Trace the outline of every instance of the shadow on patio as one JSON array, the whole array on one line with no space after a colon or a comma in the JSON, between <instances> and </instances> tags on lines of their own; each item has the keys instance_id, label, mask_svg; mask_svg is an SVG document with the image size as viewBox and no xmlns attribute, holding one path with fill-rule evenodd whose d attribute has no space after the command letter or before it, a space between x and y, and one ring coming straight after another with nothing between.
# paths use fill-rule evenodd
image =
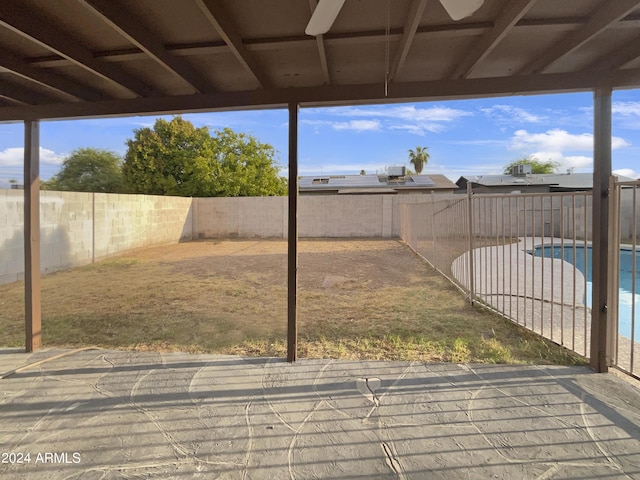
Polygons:
<instances>
[{"instance_id":1,"label":"shadow on patio","mask_svg":"<svg viewBox=\"0 0 640 480\"><path fill-rule=\"evenodd\" d=\"M0 414L0 441L5 452L31 453L30 464L1 464L0 472L13 478L128 478L132 476L171 478L401 478L638 478L640 471L640 391L614 375L597 375L582 367L445 364L304 360L292 365L276 359L249 359L240 357L149 352L83 351L46 350L30 355L8 351L2 364L18 370L0 380L4 396ZM36 462L47 452L59 454L50 463ZM30 368L17 367L44 361Z\"/></svg>"}]
</instances>

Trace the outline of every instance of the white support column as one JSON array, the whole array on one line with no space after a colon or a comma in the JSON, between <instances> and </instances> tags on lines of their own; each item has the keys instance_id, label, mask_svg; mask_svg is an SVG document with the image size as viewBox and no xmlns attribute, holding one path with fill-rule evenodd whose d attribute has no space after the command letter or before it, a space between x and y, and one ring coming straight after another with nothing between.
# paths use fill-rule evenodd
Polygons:
<instances>
[{"instance_id":1,"label":"white support column","mask_svg":"<svg viewBox=\"0 0 640 480\"><path fill-rule=\"evenodd\" d=\"M590 355L590 365L596 372L607 372L610 361L610 354L607 350L609 332L608 305L609 258L608 237L610 223L609 218L609 180L612 171L611 156L611 147L612 123L611 119L612 105L612 88L597 88L594 93L594 166L593 185L592 280L591 346Z\"/></svg>"},{"instance_id":2,"label":"white support column","mask_svg":"<svg viewBox=\"0 0 640 480\"><path fill-rule=\"evenodd\" d=\"M32 352L41 348L41 297L40 274L40 220L39 216L40 196L39 157L39 121L25 121L24 166L24 244L25 266L25 317L26 351Z\"/></svg>"}]
</instances>

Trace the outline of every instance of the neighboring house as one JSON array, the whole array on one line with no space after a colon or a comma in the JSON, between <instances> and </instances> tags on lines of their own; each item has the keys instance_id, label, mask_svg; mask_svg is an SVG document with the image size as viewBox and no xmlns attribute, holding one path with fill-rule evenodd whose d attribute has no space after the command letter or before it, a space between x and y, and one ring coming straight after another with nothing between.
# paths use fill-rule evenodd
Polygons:
<instances>
[{"instance_id":1,"label":"neighboring house","mask_svg":"<svg viewBox=\"0 0 640 480\"><path fill-rule=\"evenodd\" d=\"M456 183L459 189L457 193L465 193L467 189L467 184L471 184L474 193L537 193L591 191L593 184L593 173L567 173L563 174L542 174L506 175L461 176ZM621 181L631 181L631 178L619 176Z\"/></svg>"},{"instance_id":2,"label":"neighboring house","mask_svg":"<svg viewBox=\"0 0 640 480\"><path fill-rule=\"evenodd\" d=\"M443 175L388 175L367 174L363 175L334 175L302 176L299 180L299 191L300 195L345 194L392 194L415 193L452 193L457 189L456 185Z\"/></svg>"}]
</instances>

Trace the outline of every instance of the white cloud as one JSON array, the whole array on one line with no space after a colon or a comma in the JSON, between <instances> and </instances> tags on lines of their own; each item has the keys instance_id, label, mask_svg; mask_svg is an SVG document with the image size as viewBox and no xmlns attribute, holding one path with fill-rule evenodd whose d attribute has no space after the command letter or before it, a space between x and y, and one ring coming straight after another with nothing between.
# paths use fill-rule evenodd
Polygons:
<instances>
[{"instance_id":1,"label":"white cloud","mask_svg":"<svg viewBox=\"0 0 640 480\"><path fill-rule=\"evenodd\" d=\"M352 130L360 132L365 131L378 131L382 128L380 122L376 120L353 120L346 122L343 121L339 122L323 120L303 120L299 123L318 126L328 126L336 130Z\"/></svg>"},{"instance_id":2,"label":"white cloud","mask_svg":"<svg viewBox=\"0 0 640 480\"><path fill-rule=\"evenodd\" d=\"M517 150L531 150L536 149L548 152L577 151L593 151L593 135L588 133L578 134L571 134L564 130L558 129L554 129L541 133L530 133L525 130L517 130L511 140L511 148ZM618 149L631 145L621 137L612 137L612 149Z\"/></svg>"},{"instance_id":3,"label":"white cloud","mask_svg":"<svg viewBox=\"0 0 640 480\"><path fill-rule=\"evenodd\" d=\"M337 130L343 130L366 131L379 131L381 128L381 123L377 120L351 120L347 122L336 122L331 126Z\"/></svg>"},{"instance_id":4,"label":"white cloud","mask_svg":"<svg viewBox=\"0 0 640 480\"><path fill-rule=\"evenodd\" d=\"M593 167L593 135L589 133L573 134L561 129L554 129L539 133L532 133L525 130L517 130L511 138L510 149L518 151L540 161L553 161L559 164L558 171L562 172L568 169L574 169L578 171L591 171ZM612 149L618 149L627 147L631 144L621 137L612 137Z\"/></svg>"},{"instance_id":5,"label":"white cloud","mask_svg":"<svg viewBox=\"0 0 640 480\"><path fill-rule=\"evenodd\" d=\"M359 107L339 107L328 109L308 109L306 113L321 114L329 116L364 118L375 118L375 120L352 120L348 122L331 122L323 120L304 120L300 123L306 123L318 125L329 125L337 129L351 129L359 131L388 129L393 130L404 130L412 134L423 136L427 132L438 133L446 128L443 124L450 123L465 117L472 116L473 112L446 107L433 106L426 108L417 108L411 105L406 106L380 107L363 108Z\"/></svg>"},{"instance_id":6,"label":"white cloud","mask_svg":"<svg viewBox=\"0 0 640 480\"><path fill-rule=\"evenodd\" d=\"M612 172L613 174L623 176L629 177L635 179L636 179L640 178L640 173L637 172L632 169L627 168L623 168L621 169L617 169Z\"/></svg>"},{"instance_id":7,"label":"white cloud","mask_svg":"<svg viewBox=\"0 0 640 480\"><path fill-rule=\"evenodd\" d=\"M379 117L412 121L449 122L464 117L473 115L471 112L447 107L440 107L436 106L425 108L417 108L411 105L406 106L401 106L377 108L343 107L336 109L334 114L341 116L368 117Z\"/></svg>"},{"instance_id":8,"label":"white cloud","mask_svg":"<svg viewBox=\"0 0 640 480\"><path fill-rule=\"evenodd\" d=\"M438 124L430 123L423 123L409 124L393 125L388 128L395 130L404 130L412 134L420 136L424 136L428 132L434 133L438 133L444 130L444 126Z\"/></svg>"},{"instance_id":9,"label":"white cloud","mask_svg":"<svg viewBox=\"0 0 640 480\"><path fill-rule=\"evenodd\" d=\"M526 123L539 123L547 117L540 116L527 111L521 108L508 105L495 105L488 108L481 108L480 110L486 115L499 121Z\"/></svg>"},{"instance_id":10,"label":"white cloud","mask_svg":"<svg viewBox=\"0 0 640 480\"><path fill-rule=\"evenodd\" d=\"M24 148L20 147L11 147L0 152L0 166L22 166L24 162ZM41 163L58 165L62 163L65 157L65 155L55 153L54 151L40 147L40 159Z\"/></svg>"},{"instance_id":11,"label":"white cloud","mask_svg":"<svg viewBox=\"0 0 640 480\"><path fill-rule=\"evenodd\" d=\"M571 155L565 155L561 152L555 151L538 151L530 155L530 157L536 160L544 162L551 161L558 163L558 171L563 172L569 169L574 169L578 171L591 171L593 166L593 158L589 156Z\"/></svg>"},{"instance_id":12,"label":"white cloud","mask_svg":"<svg viewBox=\"0 0 640 480\"><path fill-rule=\"evenodd\" d=\"M624 116L640 116L640 102L614 102L612 105L612 114L618 114Z\"/></svg>"}]
</instances>

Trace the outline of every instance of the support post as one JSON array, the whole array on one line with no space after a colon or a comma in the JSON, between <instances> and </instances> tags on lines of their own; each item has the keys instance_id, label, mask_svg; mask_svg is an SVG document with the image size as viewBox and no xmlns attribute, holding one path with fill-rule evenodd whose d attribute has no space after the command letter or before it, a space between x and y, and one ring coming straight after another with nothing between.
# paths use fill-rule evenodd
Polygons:
<instances>
[{"instance_id":1,"label":"support post","mask_svg":"<svg viewBox=\"0 0 640 480\"><path fill-rule=\"evenodd\" d=\"M25 267L25 316L26 352L32 352L38 350L41 346L41 296L40 273L40 220L39 216L40 196L39 161L39 121L25 121L24 164L24 245Z\"/></svg>"},{"instance_id":2,"label":"support post","mask_svg":"<svg viewBox=\"0 0 640 480\"><path fill-rule=\"evenodd\" d=\"M620 194L621 190L616 183L616 177L611 175L609 185L609 216L610 226L608 238L609 245L608 296L608 306L607 310L608 316L607 354L609 361L609 365L617 365L618 354L617 353L617 334L619 322L619 312L620 266L620 246L621 242L620 219Z\"/></svg>"},{"instance_id":3,"label":"support post","mask_svg":"<svg viewBox=\"0 0 640 480\"><path fill-rule=\"evenodd\" d=\"M469 266L469 294L470 302L473 306L475 302L475 275L474 268L473 237L474 233L473 226L473 194L470 180L467 184L468 229Z\"/></svg>"},{"instance_id":4,"label":"support post","mask_svg":"<svg viewBox=\"0 0 640 480\"><path fill-rule=\"evenodd\" d=\"M610 333L608 327L608 308L607 304L609 256L608 242L609 224L609 179L612 173L611 154L611 147L612 123L611 119L612 105L612 89L608 87L598 87L594 93L594 164L592 210L592 293L591 334L590 366L597 372L607 372L610 361L610 354L607 350L608 342L607 338Z\"/></svg>"},{"instance_id":5,"label":"support post","mask_svg":"<svg viewBox=\"0 0 640 480\"><path fill-rule=\"evenodd\" d=\"M298 192L298 103L290 103L288 107L289 117L289 145L288 182L288 316L287 339L287 362L293 362L297 360L297 276L298 256L297 252L298 242L297 214Z\"/></svg>"}]
</instances>

